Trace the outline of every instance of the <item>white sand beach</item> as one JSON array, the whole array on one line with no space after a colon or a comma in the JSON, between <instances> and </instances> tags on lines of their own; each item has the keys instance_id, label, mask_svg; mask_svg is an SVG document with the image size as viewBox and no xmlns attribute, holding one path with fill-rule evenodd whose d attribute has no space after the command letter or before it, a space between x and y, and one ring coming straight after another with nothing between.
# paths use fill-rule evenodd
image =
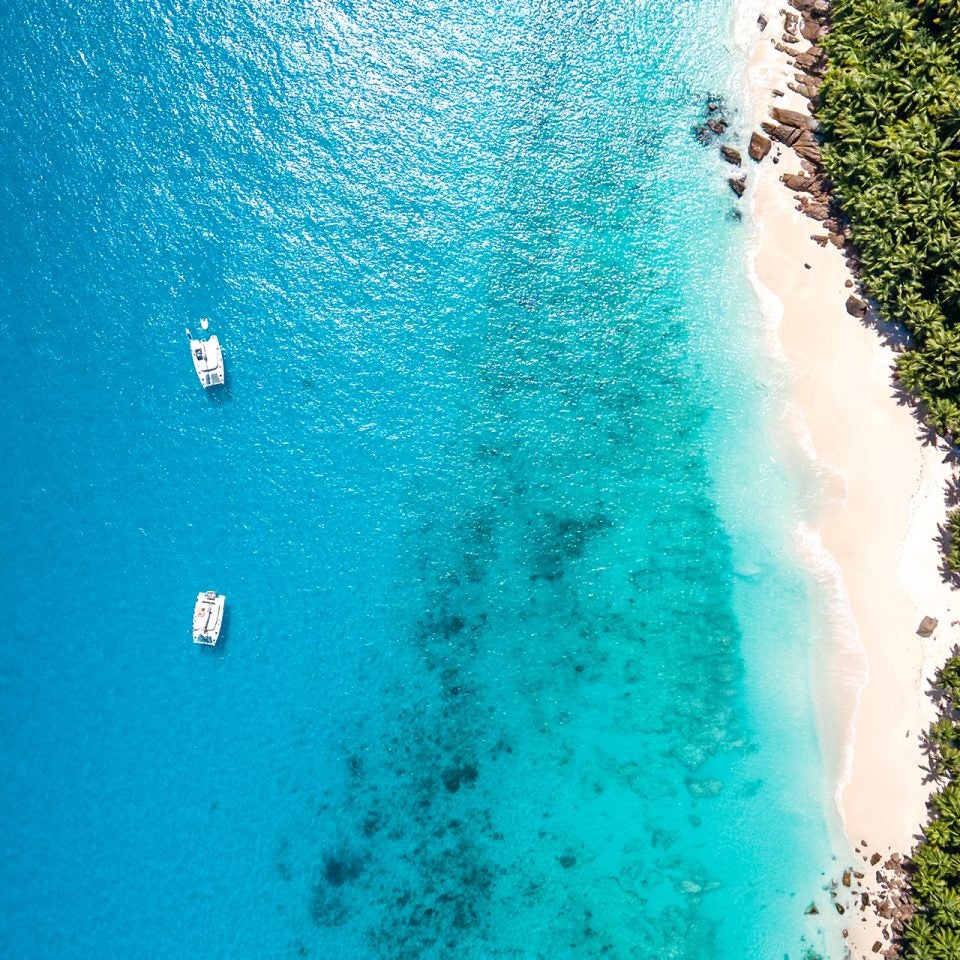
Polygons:
<instances>
[{"instance_id":1,"label":"white sand beach","mask_svg":"<svg viewBox=\"0 0 960 960\"><path fill-rule=\"evenodd\" d=\"M836 562L862 653L854 662L838 634L833 656L817 658L814 674L821 700L820 724L826 755L841 758L837 764L837 801L851 847L852 865L864 871L863 890L876 886L875 868L864 865L872 853L910 852L924 819L927 794L920 737L934 715L927 682L959 638L955 596L939 575L938 525L945 518L945 486L950 473L945 444L931 442L909 406L900 402L891 373L895 352L874 325L851 316L845 308L851 276L841 249L816 244L810 234L824 234L820 224L797 211L794 195L780 180L781 174L800 172L800 160L789 148L777 144L761 164L744 158L757 245L753 266L758 282L782 304L778 338L793 374L793 397L807 443L819 463L836 477L837 499L815 526L820 542ZM755 131L773 104L806 112L807 100L787 87L796 70L773 44L784 34L781 7L767 4L768 27L761 33L758 25L749 74ZM848 911L851 955L876 956L871 946L882 937L882 923L873 912ZM929 640L915 632L923 615L937 617L940 626Z\"/></svg>"}]
</instances>

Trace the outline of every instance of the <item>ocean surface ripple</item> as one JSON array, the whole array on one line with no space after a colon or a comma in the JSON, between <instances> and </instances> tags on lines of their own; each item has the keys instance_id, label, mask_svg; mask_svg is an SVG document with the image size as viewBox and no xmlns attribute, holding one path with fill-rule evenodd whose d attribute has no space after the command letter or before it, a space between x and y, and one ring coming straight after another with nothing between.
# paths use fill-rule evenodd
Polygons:
<instances>
[{"instance_id":1,"label":"ocean surface ripple","mask_svg":"<svg viewBox=\"0 0 960 960\"><path fill-rule=\"evenodd\" d=\"M778 387L763 370L759 311L742 272L747 233L716 157L691 136L709 95L726 95L735 117L739 66L729 48L730 0L527 2L100 3L5 6L0 115L0 203L8 240L0 248L0 381L4 655L0 671L0 807L6 854L0 867L0 938L7 958L417 958L796 958L831 950L822 918L803 914L826 884L832 827L809 693L810 588L790 557L789 532L800 510L764 439ZM206 315L225 348L227 386L204 393L193 375L184 330ZM213 651L189 643L193 597L212 587L229 598L224 638Z\"/></svg>"}]
</instances>

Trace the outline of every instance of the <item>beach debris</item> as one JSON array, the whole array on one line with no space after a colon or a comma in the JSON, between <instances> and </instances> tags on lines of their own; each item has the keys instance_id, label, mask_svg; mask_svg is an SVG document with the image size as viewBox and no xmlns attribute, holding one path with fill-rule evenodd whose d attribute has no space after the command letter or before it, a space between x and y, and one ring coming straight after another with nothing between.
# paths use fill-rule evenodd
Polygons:
<instances>
[{"instance_id":1,"label":"beach debris","mask_svg":"<svg viewBox=\"0 0 960 960\"><path fill-rule=\"evenodd\" d=\"M936 629L938 625L938 620L928 615L923 617L917 630L918 635L925 638L930 637Z\"/></svg>"},{"instance_id":2,"label":"beach debris","mask_svg":"<svg viewBox=\"0 0 960 960\"><path fill-rule=\"evenodd\" d=\"M741 164L741 152L735 148L728 145L721 145L720 150L721 155L726 162L739 167Z\"/></svg>"},{"instance_id":3,"label":"beach debris","mask_svg":"<svg viewBox=\"0 0 960 960\"><path fill-rule=\"evenodd\" d=\"M848 313L856 318L861 319L868 313L869 305L863 300L855 295L851 295L847 298L845 306Z\"/></svg>"},{"instance_id":4,"label":"beach debris","mask_svg":"<svg viewBox=\"0 0 960 960\"><path fill-rule=\"evenodd\" d=\"M772 146L772 142L768 137L753 131L748 148L748 154L754 161L759 162L768 154Z\"/></svg>"},{"instance_id":5,"label":"beach debris","mask_svg":"<svg viewBox=\"0 0 960 960\"><path fill-rule=\"evenodd\" d=\"M738 197L742 197L746 189L746 175L740 175L742 176L728 178L728 183L732 190Z\"/></svg>"}]
</instances>

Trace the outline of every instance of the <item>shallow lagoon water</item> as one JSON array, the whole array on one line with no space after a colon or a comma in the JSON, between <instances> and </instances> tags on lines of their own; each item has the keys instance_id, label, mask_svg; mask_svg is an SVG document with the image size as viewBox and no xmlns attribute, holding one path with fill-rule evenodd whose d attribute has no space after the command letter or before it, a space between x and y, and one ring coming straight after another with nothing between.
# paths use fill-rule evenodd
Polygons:
<instances>
[{"instance_id":1,"label":"shallow lagoon water","mask_svg":"<svg viewBox=\"0 0 960 960\"><path fill-rule=\"evenodd\" d=\"M716 157L691 136L709 95L738 96L729 2L599 3L140 5L124 13L94 3L4 16L6 87L20 92L0 105L0 199L9 239L0 251L0 408L3 419L4 664L0 669L0 806L8 854L0 868L0 937L19 957L632 958L833 956L836 931L804 913L832 870L832 821L808 686L815 599L791 556L790 531L805 509L767 441L784 387L763 363L763 326L742 265L748 234ZM205 395L194 378L183 330L204 315L225 346L227 387ZM223 644L210 652L189 644L193 596L211 586L229 597Z\"/></svg>"}]
</instances>

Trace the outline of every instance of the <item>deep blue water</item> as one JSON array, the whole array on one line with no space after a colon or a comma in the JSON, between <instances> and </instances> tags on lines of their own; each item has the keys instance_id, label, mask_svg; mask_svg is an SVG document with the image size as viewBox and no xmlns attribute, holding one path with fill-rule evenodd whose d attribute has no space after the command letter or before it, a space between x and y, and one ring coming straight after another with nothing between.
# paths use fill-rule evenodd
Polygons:
<instances>
[{"instance_id":1,"label":"deep blue water","mask_svg":"<svg viewBox=\"0 0 960 960\"><path fill-rule=\"evenodd\" d=\"M730 1L345 3L54 4L2 11L0 323L0 606L4 638L0 674L0 940L3 956L33 958L772 958L839 954L822 888L832 864L829 787L816 737L807 673L815 604L788 544L802 507L764 438L778 386L764 369L759 311L743 275L748 223L738 219L717 158L690 135L712 93L738 97ZM184 329L204 315L225 346L227 386L204 393L192 372ZM228 595L227 627L215 651L189 643L193 597L210 587Z\"/></svg>"}]
</instances>

